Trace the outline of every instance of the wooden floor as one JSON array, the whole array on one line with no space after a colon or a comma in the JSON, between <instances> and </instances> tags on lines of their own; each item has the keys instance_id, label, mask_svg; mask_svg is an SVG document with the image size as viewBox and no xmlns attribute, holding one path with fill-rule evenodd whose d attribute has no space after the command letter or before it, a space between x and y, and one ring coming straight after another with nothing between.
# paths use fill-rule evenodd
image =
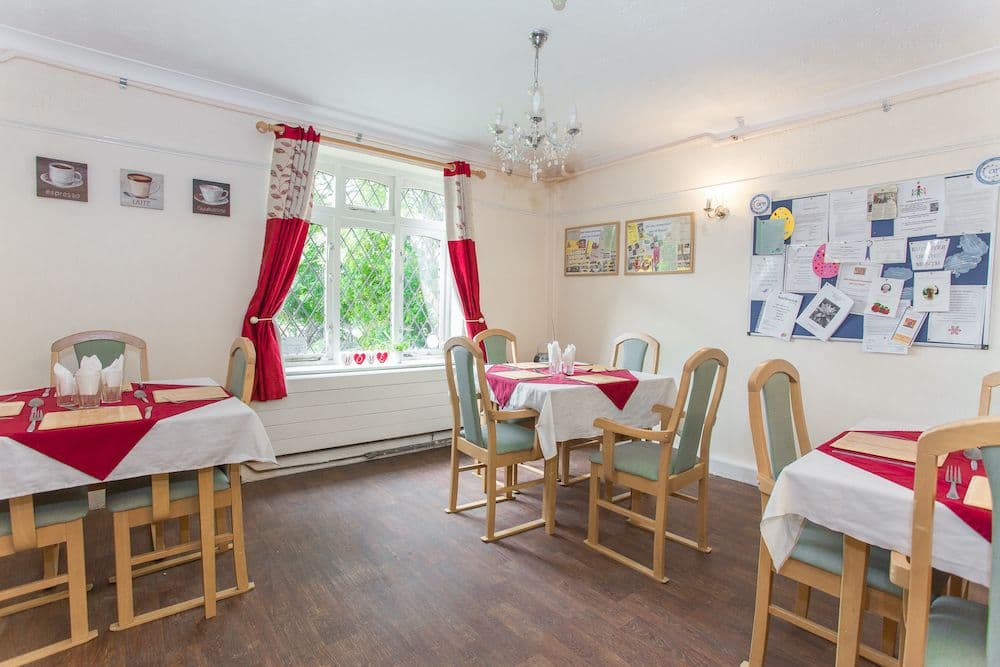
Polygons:
<instances>
[{"instance_id":1,"label":"wooden floor","mask_svg":"<svg viewBox=\"0 0 1000 667\"><path fill-rule=\"evenodd\" d=\"M257 590L219 604L219 616L207 622L196 610L117 634L107 631L114 618L114 589L106 580L113 570L110 514L94 511L86 519L88 581L95 583L89 599L91 626L101 631L97 639L46 662L52 665L506 665L738 665L749 651L758 538L759 502L756 488L713 477L710 532L714 553L707 555L667 542L667 585L658 584L592 551L582 543L586 529L587 484L559 490L556 536L537 530L491 545L482 543L485 509L446 515L448 450L440 449L385 460L267 480L245 485L249 565ZM0 620L0 659L68 635L66 604L61 603ZM833 664L834 646L779 621L773 621L767 665ZM137 611L198 595L201 566L192 564L136 582ZM651 536L605 513L602 536L610 544L644 561L650 557ZM515 501L498 507L498 529L540 515L540 487L533 487ZM39 554L23 554L0 561L0 587L22 581L42 567ZM677 501L671 509L670 529L692 535L693 507ZM835 603L816 592L812 617L832 624L836 612ZM475 478L465 472L460 501L477 499ZM231 557L219 558L221 584L232 585ZM784 581L776 588L780 599L791 605L792 588ZM866 641L877 642L877 622L866 620ZM574 468L583 473L588 451L575 452ZM134 532L135 545L148 544L148 536Z\"/></svg>"}]
</instances>

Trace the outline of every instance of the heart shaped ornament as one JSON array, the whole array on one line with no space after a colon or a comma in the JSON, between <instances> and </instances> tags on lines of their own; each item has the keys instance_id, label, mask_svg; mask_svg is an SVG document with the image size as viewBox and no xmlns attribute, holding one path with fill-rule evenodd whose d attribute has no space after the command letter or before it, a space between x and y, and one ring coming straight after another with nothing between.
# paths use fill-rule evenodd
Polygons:
<instances>
[{"instance_id":1,"label":"heart shaped ornament","mask_svg":"<svg viewBox=\"0 0 1000 667\"><path fill-rule=\"evenodd\" d=\"M358 352L360 353L355 353L353 357L356 364L360 365L364 363L366 359L366 354L362 352Z\"/></svg>"},{"instance_id":2,"label":"heart shaped ornament","mask_svg":"<svg viewBox=\"0 0 1000 667\"><path fill-rule=\"evenodd\" d=\"M387 361L389 354L385 351L380 351L376 353L376 358L379 363L384 363Z\"/></svg>"}]
</instances>

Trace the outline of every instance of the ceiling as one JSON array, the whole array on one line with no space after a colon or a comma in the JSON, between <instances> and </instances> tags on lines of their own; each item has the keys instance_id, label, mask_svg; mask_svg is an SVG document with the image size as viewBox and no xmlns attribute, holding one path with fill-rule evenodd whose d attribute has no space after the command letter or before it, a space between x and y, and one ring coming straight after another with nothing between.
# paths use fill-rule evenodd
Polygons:
<instances>
[{"instance_id":1,"label":"ceiling","mask_svg":"<svg viewBox=\"0 0 1000 667\"><path fill-rule=\"evenodd\" d=\"M129 0L0 0L0 48L79 63L113 74L224 99L293 119L304 119L351 134L358 132L411 147L489 163L489 122L499 102L513 118L525 111L533 57L527 34L538 25L551 29L551 39L542 51L541 76L550 117L563 120L575 101L584 129L578 143L575 168L592 167L706 133L725 136L741 115L750 129L786 123L976 77L1000 75L1000 3L993 0L847 0L820 2L793 0L569 0L564 11L554 11L549 0L298 0L294 2L247 0L136 2Z\"/></svg>"}]
</instances>

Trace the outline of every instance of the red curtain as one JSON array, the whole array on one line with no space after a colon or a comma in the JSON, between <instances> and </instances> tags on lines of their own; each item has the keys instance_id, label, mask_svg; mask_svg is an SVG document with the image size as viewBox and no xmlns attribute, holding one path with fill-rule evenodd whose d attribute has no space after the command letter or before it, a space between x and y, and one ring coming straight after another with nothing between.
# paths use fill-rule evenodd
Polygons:
<instances>
[{"instance_id":1,"label":"red curtain","mask_svg":"<svg viewBox=\"0 0 1000 667\"><path fill-rule=\"evenodd\" d=\"M283 130L276 134L271 166L266 229L262 257L256 289L249 303L243 323L242 334L254 342L257 357L253 399L263 401L279 399L287 396L280 344L272 319L281 307L294 280L308 233L315 162L320 136L311 126L307 131L299 127L283 126Z\"/></svg>"},{"instance_id":2,"label":"red curtain","mask_svg":"<svg viewBox=\"0 0 1000 667\"><path fill-rule=\"evenodd\" d=\"M480 294L479 277L475 243L472 237L472 221L470 200L471 170L468 162L454 162L454 169L445 168L444 173L446 222L447 226L449 254L457 291L463 308L468 336L472 337L487 328L480 304Z\"/></svg>"}]
</instances>

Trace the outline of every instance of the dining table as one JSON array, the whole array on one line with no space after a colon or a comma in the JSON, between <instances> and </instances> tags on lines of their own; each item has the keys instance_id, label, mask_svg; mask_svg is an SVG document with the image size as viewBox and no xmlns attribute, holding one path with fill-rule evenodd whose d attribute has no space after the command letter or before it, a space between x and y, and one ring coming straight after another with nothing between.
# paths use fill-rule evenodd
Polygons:
<instances>
[{"instance_id":1,"label":"dining table","mask_svg":"<svg viewBox=\"0 0 1000 667\"><path fill-rule=\"evenodd\" d=\"M838 624L837 665L854 665L858 655L865 575L871 545L910 556L911 549L914 464L832 447L843 432L786 466L778 477L761 519L761 534L778 572L794 550L806 520L845 535ZM938 496L935 504L933 568L978 584L989 584L992 511L963 502L972 478L986 474L981 464L973 471L973 463L960 452L953 452L939 468ZM867 418L844 432L872 433L911 442L913 447L926 426ZM946 467L954 467L961 471L962 482L957 484L959 500L946 498L951 485L944 480Z\"/></svg>"},{"instance_id":2,"label":"dining table","mask_svg":"<svg viewBox=\"0 0 1000 667\"><path fill-rule=\"evenodd\" d=\"M60 407L50 387L0 394L0 405L24 404L18 413L0 421L0 500L81 486L96 487L112 481L184 471L198 471L199 495L207 498L213 493L212 472L215 466L255 461L276 463L272 445L258 415L240 399L219 388L215 398L198 400L175 400L161 392L194 387L219 387L211 378L203 377L147 382L130 386L117 404L102 405L100 411ZM214 615L215 603L214 571L214 543L202 539L202 562L205 579L205 616ZM212 502L201 502L202 535L215 533L215 520ZM32 426L32 400L40 409L39 419Z\"/></svg>"},{"instance_id":3,"label":"dining table","mask_svg":"<svg viewBox=\"0 0 1000 667\"><path fill-rule=\"evenodd\" d=\"M626 425L647 428L659 423L659 415L651 409L658 404L672 405L676 399L677 385L673 377L637 371L583 364L571 375L549 372L546 364L499 364L488 366L486 374L492 400L505 410L530 409L539 412L535 427L543 456L547 459L557 456L559 443L598 437L603 432L593 425L596 418L607 418ZM510 378L499 374L516 375L519 371L535 372L537 377ZM594 376L610 378L614 381L598 380L598 385L586 379Z\"/></svg>"}]
</instances>

